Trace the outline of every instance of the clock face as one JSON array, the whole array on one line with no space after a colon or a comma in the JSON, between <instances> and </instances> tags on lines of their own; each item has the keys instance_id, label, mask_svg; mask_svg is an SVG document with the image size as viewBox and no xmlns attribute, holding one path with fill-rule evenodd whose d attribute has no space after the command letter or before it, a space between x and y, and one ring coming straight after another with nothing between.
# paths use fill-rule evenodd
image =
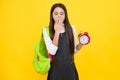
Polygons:
<instances>
[{"instance_id":1,"label":"clock face","mask_svg":"<svg viewBox=\"0 0 120 80\"><path fill-rule=\"evenodd\" d=\"M80 37L80 40L81 44L87 44L89 40L88 36L84 35Z\"/></svg>"}]
</instances>

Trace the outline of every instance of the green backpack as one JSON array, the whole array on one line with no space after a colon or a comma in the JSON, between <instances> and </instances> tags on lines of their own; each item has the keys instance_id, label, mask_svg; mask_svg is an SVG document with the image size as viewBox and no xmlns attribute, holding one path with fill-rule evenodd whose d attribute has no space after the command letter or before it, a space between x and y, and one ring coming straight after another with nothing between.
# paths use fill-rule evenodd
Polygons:
<instances>
[{"instance_id":1,"label":"green backpack","mask_svg":"<svg viewBox=\"0 0 120 80\"><path fill-rule=\"evenodd\" d=\"M48 72L50 68L50 58L48 56L48 51L47 51L45 43L43 38L43 34L41 34L41 37L39 42L35 44L34 49L34 55L33 64L36 71L41 74L44 74ZM48 35L50 36L49 33L49 27L44 27L46 30ZM40 59L38 61L37 57L38 55Z\"/></svg>"}]
</instances>

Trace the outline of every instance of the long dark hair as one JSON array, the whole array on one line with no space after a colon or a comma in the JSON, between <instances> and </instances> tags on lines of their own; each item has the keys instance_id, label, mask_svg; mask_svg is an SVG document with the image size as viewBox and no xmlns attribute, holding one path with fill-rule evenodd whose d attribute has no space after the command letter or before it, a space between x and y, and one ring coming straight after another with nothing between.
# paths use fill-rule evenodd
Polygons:
<instances>
[{"instance_id":1,"label":"long dark hair","mask_svg":"<svg viewBox=\"0 0 120 80\"><path fill-rule=\"evenodd\" d=\"M65 6L61 3L57 3L55 4L51 7L50 16L50 20L49 27L50 35L51 39L53 39L55 32L54 28L54 24L53 15L52 14L55 8L58 7L62 8L64 10L65 14L65 19L63 23L64 23L66 34L67 40L69 44L70 51L73 56L74 52L74 40L72 28L69 22L68 17L67 11Z\"/></svg>"}]
</instances>

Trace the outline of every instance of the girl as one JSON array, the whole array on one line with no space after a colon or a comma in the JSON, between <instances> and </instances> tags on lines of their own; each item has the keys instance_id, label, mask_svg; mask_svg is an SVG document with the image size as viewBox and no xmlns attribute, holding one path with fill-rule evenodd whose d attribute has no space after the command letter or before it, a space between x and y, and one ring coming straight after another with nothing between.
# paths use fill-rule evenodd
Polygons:
<instances>
[{"instance_id":1,"label":"girl","mask_svg":"<svg viewBox=\"0 0 120 80\"><path fill-rule=\"evenodd\" d=\"M71 27L70 23L69 22L66 8L63 4L59 3L57 3L53 5L51 9L50 16L50 21L49 26L50 38L47 34L46 30L43 27L43 35L48 52L52 55L53 55L53 59L51 63L51 67L48 73L48 75L47 80L79 80L78 74L75 66L74 59L74 52L79 51L82 46L82 44L80 44L80 41L78 45L76 45L76 32L74 27Z\"/></svg>"}]
</instances>

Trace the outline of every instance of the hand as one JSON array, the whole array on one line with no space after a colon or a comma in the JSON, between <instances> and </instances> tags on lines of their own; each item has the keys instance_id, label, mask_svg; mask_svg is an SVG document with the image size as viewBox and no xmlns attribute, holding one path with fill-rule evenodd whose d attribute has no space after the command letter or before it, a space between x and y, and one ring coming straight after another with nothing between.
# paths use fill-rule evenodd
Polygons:
<instances>
[{"instance_id":1,"label":"hand","mask_svg":"<svg viewBox=\"0 0 120 80\"><path fill-rule=\"evenodd\" d=\"M82 48L83 44L82 45L79 41L79 43L76 47L76 48L78 51Z\"/></svg>"},{"instance_id":2,"label":"hand","mask_svg":"<svg viewBox=\"0 0 120 80\"><path fill-rule=\"evenodd\" d=\"M78 51L82 48L83 44L82 45L79 39L79 37L83 34L79 34L78 37L79 44L76 46L76 48Z\"/></svg>"},{"instance_id":3,"label":"hand","mask_svg":"<svg viewBox=\"0 0 120 80\"><path fill-rule=\"evenodd\" d=\"M61 19L57 19L57 20L54 25L54 28L55 32L59 32L60 33L62 29L62 25L63 21Z\"/></svg>"},{"instance_id":4,"label":"hand","mask_svg":"<svg viewBox=\"0 0 120 80\"><path fill-rule=\"evenodd\" d=\"M37 59L39 62L40 58L40 57L41 56L37 55Z\"/></svg>"}]
</instances>

